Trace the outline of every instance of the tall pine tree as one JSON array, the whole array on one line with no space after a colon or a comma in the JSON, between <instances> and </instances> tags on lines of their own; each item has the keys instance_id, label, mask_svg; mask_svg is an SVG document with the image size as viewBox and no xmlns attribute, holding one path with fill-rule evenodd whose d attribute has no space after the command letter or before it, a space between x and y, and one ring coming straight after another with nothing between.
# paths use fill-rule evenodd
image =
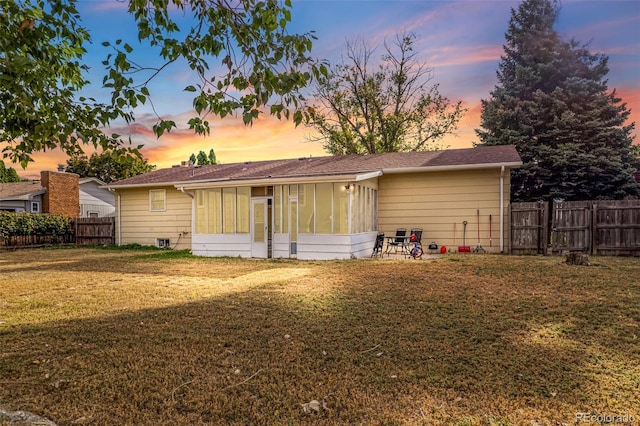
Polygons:
<instances>
[{"instance_id":1,"label":"tall pine tree","mask_svg":"<svg viewBox=\"0 0 640 426\"><path fill-rule=\"evenodd\" d=\"M607 87L608 57L600 54L591 54L586 45L581 45L574 40L562 41L553 27L560 10L558 0L523 0L517 11L512 9L508 29L505 35L506 43L497 74L499 83L492 92L489 100L482 100L481 128L475 131L484 145L515 144L523 160L523 167L512 172L512 197L513 201L615 199L640 196L640 187L632 176L639 162L633 154L631 134L636 123L625 124L631 112L613 90L609 92Z\"/></svg>"}]
</instances>

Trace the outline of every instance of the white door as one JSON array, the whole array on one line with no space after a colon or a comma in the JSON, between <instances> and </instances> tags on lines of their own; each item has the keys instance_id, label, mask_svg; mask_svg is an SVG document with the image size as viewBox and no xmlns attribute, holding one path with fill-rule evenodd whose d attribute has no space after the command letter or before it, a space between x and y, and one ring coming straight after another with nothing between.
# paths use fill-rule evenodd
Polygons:
<instances>
[{"instance_id":1,"label":"white door","mask_svg":"<svg viewBox=\"0 0 640 426\"><path fill-rule=\"evenodd\" d=\"M268 258L268 209L267 199L252 199L251 206L251 221L252 237L251 256L255 258Z\"/></svg>"}]
</instances>

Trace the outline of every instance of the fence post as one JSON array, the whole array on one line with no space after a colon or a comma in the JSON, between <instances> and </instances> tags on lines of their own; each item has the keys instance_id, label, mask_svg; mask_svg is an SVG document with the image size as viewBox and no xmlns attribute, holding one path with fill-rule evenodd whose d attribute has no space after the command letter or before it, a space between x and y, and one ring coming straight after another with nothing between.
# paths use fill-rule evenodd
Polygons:
<instances>
[{"instance_id":1,"label":"fence post","mask_svg":"<svg viewBox=\"0 0 640 426\"><path fill-rule=\"evenodd\" d=\"M543 230L541 238L543 240L542 243L543 255L548 255L549 235L549 213L550 209L549 206L549 202L545 201L542 201L542 214Z\"/></svg>"},{"instance_id":2,"label":"fence post","mask_svg":"<svg viewBox=\"0 0 640 426\"><path fill-rule=\"evenodd\" d=\"M508 229L507 235L508 237L508 241L507 252L510 256L513 254L512 249L512 228L513 224L512 213L512 204L510 201L508 208L508 220L509 220L507 229ZM501 241L502 244L504 244L504 241Z\"/></svg>"},{"instance_id":3,"label":"fence post","mask_svg":"<svg viewBox=\"0 0 640 426\"><path fill-rule=\"evenodd\" d=\"M598 218L597 211L597 203L593 203L592 208L592 229L591 254L593 255L597 255L597 249L598 241L597 218Z\"/></svg>"}]
</instances>

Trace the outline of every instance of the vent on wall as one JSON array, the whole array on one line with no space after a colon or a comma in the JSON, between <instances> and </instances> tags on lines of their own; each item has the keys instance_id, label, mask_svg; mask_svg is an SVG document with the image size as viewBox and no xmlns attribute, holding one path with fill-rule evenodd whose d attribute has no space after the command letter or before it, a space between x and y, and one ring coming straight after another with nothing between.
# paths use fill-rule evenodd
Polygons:
<instances>
[{"instance_id":1,"label":"vent on wall","mask_svg":"<svg viewBox=\"0 0 640 426\"><path fill-rule=\"evenodd\" d=\"M170 239L166 238L157 238L156 241L156 246L160 248L170 248Z\"/></svg>"}]
</instances>

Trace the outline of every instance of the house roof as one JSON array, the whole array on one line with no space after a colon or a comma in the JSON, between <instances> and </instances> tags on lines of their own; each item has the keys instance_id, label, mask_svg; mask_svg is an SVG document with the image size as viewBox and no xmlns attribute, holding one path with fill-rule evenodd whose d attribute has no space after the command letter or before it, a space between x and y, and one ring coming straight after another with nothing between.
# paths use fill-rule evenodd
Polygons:
<instances>
[{"instance_id":1,"label":"house roof","mask_svg":"<svg viewBox=\"0 0 640 426\"><path fill-rule=\"evenodd\" d=\"M95 177L85 177L79 179L79 183L80 185L88 183L93 182L101 186L107 185L106 184L106 183L99 179Z\"/></svg>"},{"instance_id":2,"label":"house roof","mask_svg":"<svg viewBox=\"0 0 640 426\"><path fill-rule=\"evenodd\" d=\"M27 200L31 197L45 193L45 188L41 187L40 181L26 181L22 182L0 183L0 200Z\"/></svg>"},{"instance_id":3,"label":"house roof","mask_svg":"<svg viewBox=\"0 0 640 426\"><path fill-rule=\"evenodd\" d=\"M109 184L109 188L169 185L190 185L209 182L229 182L271 179L315 178L337 176L355 176L373 173L377 175L388 173L407 173L415 171L427 171L484 168L505 166L510 167L519 167L523 162L513 145L485 146L472 148L435 151L316 157L199 166L177 166L154 171Z\"/></svg>"}]
</instances>

